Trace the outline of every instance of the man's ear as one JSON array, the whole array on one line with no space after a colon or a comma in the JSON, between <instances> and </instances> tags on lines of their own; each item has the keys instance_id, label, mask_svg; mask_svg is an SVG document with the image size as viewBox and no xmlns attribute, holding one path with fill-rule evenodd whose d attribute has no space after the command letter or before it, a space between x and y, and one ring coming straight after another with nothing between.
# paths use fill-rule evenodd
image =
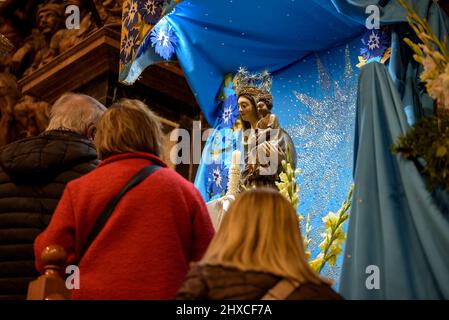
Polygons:
<instances>
[{"instance_id":1,"label":"man's ear","mask_svg":"<svg viewBox=\"0 0 449 320\"><path fill-rule=\"evenodd\" d=\"M86 135L89 140L93 141L95 137L96 131L97 130L96 125L92 124L90 124L87 129Z\"/></svg>"}]
</instances>

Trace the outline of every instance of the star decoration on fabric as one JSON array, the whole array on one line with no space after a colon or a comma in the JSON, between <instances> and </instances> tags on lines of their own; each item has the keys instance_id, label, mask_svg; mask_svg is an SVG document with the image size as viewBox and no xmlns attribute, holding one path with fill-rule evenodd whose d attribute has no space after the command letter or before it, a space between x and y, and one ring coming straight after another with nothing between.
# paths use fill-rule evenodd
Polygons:
<instances>
[{"instance_id":1,"label":"star decoration on fabric","mask_svg":"<svg viewBox=\"0 0 449 320\"><path fill-rule=\"evenodd\" d=\"M127 3L123 17L125 28L129 30L133 28L139 21L139 17L138 12L139 5L137 1L133 0Z\"/></svg>"},{"instance_id":2,"label":"star decoration on fabric","mask_svg":"<svg viewBox=\"0 0 449 320\"><path fill-rule=\"evenodd\" d=\"M373 49L379 48L380 44L380 40L378 35L373 32L369 37L368 46L370 50L375 50Z\"/></svg>"},{"instance_id":3,"label":"star decoration on fabric","mask_svg":"<svg viewBox=\"0 0 449 320\"><path fill-rule=\"evenodd\" d=\"M120 56L121 61L123 64L127 64L132 58L134 54L138 47L137 43L137 39L139 34L137 29L131 29L126 33L121 45Z\"/></svg>"},{"instance_id":4,"label":"star decoration on fabric","mask_svg":"<svg viewBox=\"0 0 449 320\"><path fill-rule=\"evenodd\" d=\"M174 53L178 40L176 36L174 31L168 22L163 18L153 29L150 36L151 38L151 45L155 48L155 52L159 55L166 60L169 60Z\"/></svg>"},{"instance_id":5,"label":"star decoration on fabric","mask_svg":"<svg viewBox=\"0 0 449 320\"><path fill-rule=\"evenodd\" d=\"M226 192L228 180L228 170L224 164L221 163L217 164L212 164L208 166L208 175L207 173L208 181L208 188L212 196L217 195L224 195Z\"/></svg>"},{"instance_id":6,"label":"star decoration on fabric","mask_svg":"<svg viewBox=\"0 0 449 320\"><path fill-rule=\"evenodd\" d=\"M222 104L222 111L220 121L221 126L224 127L228 128L232 128L237 120L239 115L237 100L237 96L235 94L231 94Z\"/></svg>"},{"instance_id":7,"label":"star decoration on fabric","mask_svg":"<svg viewBox=\"0 0 449 320\"><path fill-rule=\"evenodd\" d=\"M139 0L139 13L142 15L142 19L148 24L153 25L157 24L160 19L162 15L164 0Z\"/></svg>"}]
</instances>

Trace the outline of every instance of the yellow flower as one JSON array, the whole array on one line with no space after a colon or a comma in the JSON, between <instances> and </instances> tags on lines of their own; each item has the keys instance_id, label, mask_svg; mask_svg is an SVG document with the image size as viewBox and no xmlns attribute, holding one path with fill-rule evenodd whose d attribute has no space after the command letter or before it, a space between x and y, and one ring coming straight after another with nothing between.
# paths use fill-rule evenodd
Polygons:
<instances>
[{"instance_id":1,"label":"yellow flower","mask_svg":"<svg viewBox=\"0 0 449 320\"><path fill-rule=\"evenodd\" d=\"M332 229L336 224L338 220L338 216L334 213L333 212L329 212L326 216L322 218L322 220L325 224L326 229Z\"/></svg>"},{"instance_id":2,"label":"yellow flower","mask_svg":"<svg viewBox=\"0 0 449 320\"><path fill-rule=\"evenodd\" d=\"M346 235L342 228L344 221L348 219L349 215L348 211L351 205L353 190L354 185L351 188L346 199L337 213L329 212L322 220L325 224L325 233L320 234L323 239L323 241L318 245L322 252L319 254L317 258L308 263L316 272L321 272L327 262L331 266L335 265L337 258L341 253L343 244L346 239ZM307 234L310 231L306 230Z\"/></svg>"},{"instance_id":3,"label":"yellow flower","mask_svg":"<svg viewBox=\"0 0 449 320\"><path fill-rule=\"evenodd\" d=\"M422 43L416 44L407 38L403 40L411 47L415 54L414 57L417 62L423 65L424 69L419 78L425 83L427 91L432 98L437 101L438 107L449 111L449 54L447 38L443 41L440 41L433 31L428 21L420 18L409 4L403 0L398 0L408 13L407 21Z\"/></svg>"},{"instance_id":4,"label":"yellow flower","mask_svg":"<svg viewBox=\"0 0 449 320\"><path fill-rule=\"evenodd\" d=\"M309 262L310 267L314 270L317 271L319 271L319 268L322 266L323 262L323 257L324 257L322 253L320 253L315 259Z\"/></svg>"},{"instance_id":5,"label":"yellow flower","mask_svg":"<svg viewBox=\"0 0 449 320\"><path fill-rule=\"evenodd\" d=\"M282 172L279 176L280 180L285 183L288 182L288 177L286 173L284 172Z\"/></svg>"},{"instance_id":6,"label":"yellow flower","mask_svg":"<svg viewBox=\"0 0 449 320\"><path fill-rule=\"evenodd\" d=\"M332 255L328 260L328 262L330 266L334 266L336 263L337 256L336 255Z\"/></svg>"},{"instance_id":7,"label":"yellow flower","mask_svg":"<svg viewBox=\"0 0 449 320\"><path fill-rule=\"evenodd\" d=\"M424 67L425 70L429 72L434 71L437 69L437 66L433 58L428 55L424 57L422 61L423 61L422 63Z\"/></svg>"},{"instance_id":8,"label":"yellow flower","mask_svg":"<svg viewBox=\"0 0 449 320\"><path fill-rule=\"evenodd\" d=\"M359 62L356 66L359 68L363 67L366 63L367 60L365 59L361 56L358 57Z\"/></svg>"}]
</instances>

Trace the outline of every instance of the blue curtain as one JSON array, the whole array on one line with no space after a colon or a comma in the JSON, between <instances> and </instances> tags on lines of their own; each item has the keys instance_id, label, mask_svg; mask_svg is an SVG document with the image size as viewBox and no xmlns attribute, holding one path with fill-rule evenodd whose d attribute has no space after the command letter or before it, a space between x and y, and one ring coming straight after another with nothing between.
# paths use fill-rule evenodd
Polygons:
<instances>
[{"instance_id":1,"label":"blue curtain","mask_svg":"<svg viewBox=\"0 0 449 320\"><path fill-rule=\"evenodd\" d=\"M389 68L376 63L365 66L360 75L358 92L354 174L355 187L347 242L339 291L348 299L449 299L449 282L449 257L447 250L449 243L449 194L442 190L428 191L415 163L391 154L390 148L400 134L404 134L419 117L433 114L433 102L428 96L419 80L422 67L413 60L412 53L402 39L406 37L417 40L406 23L405 11L396 0L332 0L341 13L354 21L364 24L366 18L365 9L370 3L381 7L381 25L389 25L392 36L392 53ZM437 36L441 39L448 34L449 20L436 3L430 0L407 0L420 16L427 18ZM370 266L377 266L380 273L380 289L368 289L366 281L370 282L372 272L366 269Z\"/></svg>"},{"instance_id":2,"label":"blue curtain","mask_svg":"<svg viewBox=\"0 0 449 320\"><path fill-rule=\"evenodd\" d=\"M423 70L421 65L416 62L413 58L413 52L403 40L406 36L416 42L419 41L408 26L405 9L401 6L397 0L332 0L337 9L349 19L364 26L368 16L365 12L367 5L377 5L380 9L380 22L382 26L389 26L391 34L391 46L392 52L389 67L389 73L398 90L402 100L409 124L413 124L419 118L433 113L433 101L427 94L424 88L420 83L419 76ZM449 20L447 16L433 0L407 0L420 17L425 17L429 22L434 32L440 39L449 34Z\"/></svg>"},{"instance_id":3,"label":"blue curtain","mask_svg":"<svg viewBox=\"0 0 449 320\"><path fill-rule=\"evenodd\" d=\"M405 133L409 127L406 118L400 96L385 66L377 63L370 63L360 71L357 107L354 174L355 188L340 287L340 292L349 299L449 299L449 254L449 212L444 212L427 190L425 181L420 174L414 163L390 152L390 147L399 135ZM367 279L372 272L366 268L373 265L379 268L380 288L369 290L366 284Z\"/></svg>"},{"instance_id":4,"label":"blue curtain","mask_svg":"<svg viewBox=\"0 0 449 320\"><path fill-rule=\"evenodd\" d=\"M304 0L293 1L289 0L271 1L249 0L242 1L216 0L196 0L192 1L184 1L178 5L173 13L166 17L175 30L178 40L176 53L189 83L209 123L213 125L220 114L216 102L216 97L225 75L230 72L235 72L241 65L253 71L265 69L275 72L292 65L311 53L333 48L346 43L362 32L363 27L349 20L337 11L329 0Z\"/></svg>"}]
</instances>

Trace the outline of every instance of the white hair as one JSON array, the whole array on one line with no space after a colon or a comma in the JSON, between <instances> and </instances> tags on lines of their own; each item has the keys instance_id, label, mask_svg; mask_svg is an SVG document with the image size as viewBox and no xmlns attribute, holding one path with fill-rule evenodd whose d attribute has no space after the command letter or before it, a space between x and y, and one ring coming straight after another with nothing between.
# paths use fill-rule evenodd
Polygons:
<instances>
[{"instance_id":1,"label":"white hair","mask_svg":"<svg viewBox=\"0 0 449 320\"><path fill-rule=\"evenodd\" d=\"M63 129L72 131L81 134L85 134L89 126L93 125L97 125L106 109L105 106L95 99L87 95L71 93L66 93L61 96L53 105L50 112L50 118L47 130L54 130Z\"/></svg>"}]
</instances>

